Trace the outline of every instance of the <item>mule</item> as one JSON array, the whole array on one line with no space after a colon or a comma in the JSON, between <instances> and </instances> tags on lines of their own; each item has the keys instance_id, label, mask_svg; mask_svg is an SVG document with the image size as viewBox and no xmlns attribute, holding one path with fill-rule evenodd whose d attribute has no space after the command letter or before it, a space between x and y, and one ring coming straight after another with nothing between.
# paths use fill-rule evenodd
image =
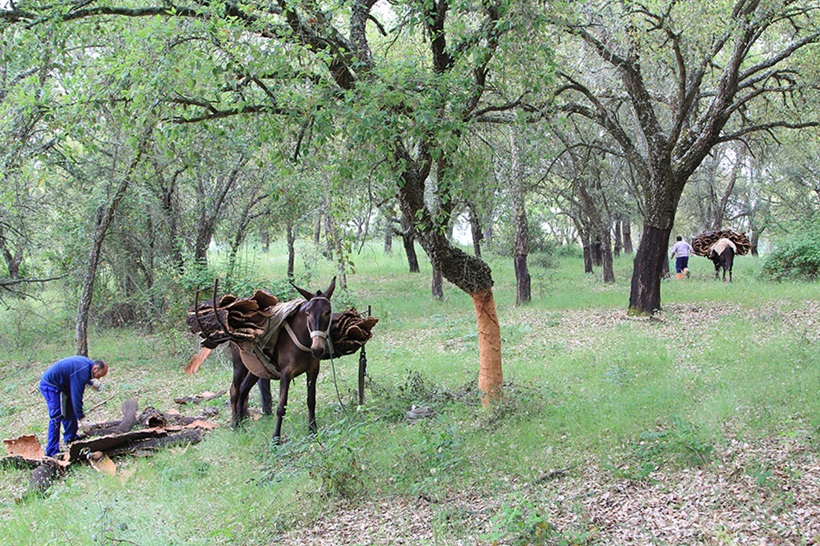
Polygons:
<instances>
[{"instance_id":1,"label":"mule","mask_svg":"<svg viewBox=\"0 0 820 546\"><path fill-rule=\"evenodd\" d=\"M237 427L248 414L248 396L251 389L260 379L279 379L279 396L276 411L277 421L273 437L275 444L280 442L282 424L286 411L291 380L303 374L306 374L309 431L314 434L318 430L315 416L316 384L320 368L320 360L330 354L329 339L332 310L330 299L335 289L335 276L327 289L313 293L293 286L306 300L283 322L283 329L275 339L260 349L275 370L270 373L270 377L262 377L251 372L242 357L248 358L248 354L240 345L233 341L229 343L233 366L233 379L230 391L232 416L232 426ZM262 382L260 387L264 409L271 403L269 383Z\"/></svg>"},{"instance_id":2,"label":"mule","mask_svg":"<svg viewBox=\"0 0 820 546\"><path fill-rule=\"evenodd\" d=\"M729 282L732 282L732 275L733 261L735 253L731 246L727 246L720 255L710 251L709 257L715 267L715 280L720 278L719 272L722 267L723 270L723 276L722 280L726 282L726 273L729 272Z\"/></svg>"}]
</instances>

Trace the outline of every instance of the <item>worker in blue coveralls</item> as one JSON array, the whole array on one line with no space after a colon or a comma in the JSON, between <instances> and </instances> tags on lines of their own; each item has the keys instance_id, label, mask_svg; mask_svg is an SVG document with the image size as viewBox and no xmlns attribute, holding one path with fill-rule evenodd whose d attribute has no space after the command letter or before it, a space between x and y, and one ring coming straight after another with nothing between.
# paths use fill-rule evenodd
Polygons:
<instances>
[{"instance_id":1,"label":"worker in blue coveralls","mask_svg":"<svg viewBox=\"0 0 820 546\"><path fill-rule=\"evenodd\" d=\"M40 390L46 401L49 415L48 438L45 452L46 456L55 457L59 452L60 426L64 428L64 441L66 445L78 439L78 420L84 422L83 397L86 386L90 385L99 390L99 384L95 381L107 375L108 365L102 360L95 361L83 356L72 356L58 361L48 368L41 377Z\"/></svg>"}]
</instances>

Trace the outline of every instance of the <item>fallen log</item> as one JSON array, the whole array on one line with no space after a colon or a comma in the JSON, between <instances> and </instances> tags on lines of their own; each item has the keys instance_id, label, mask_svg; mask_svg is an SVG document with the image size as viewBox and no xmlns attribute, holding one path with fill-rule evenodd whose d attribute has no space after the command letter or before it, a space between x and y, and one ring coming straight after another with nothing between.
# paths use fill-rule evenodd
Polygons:
<instances>
[{"instance_id":1,"label":"fallen log","mask_svg":"<svg viewBox=\"0 0 820 546\"><path fill-rule=\"evenodd\" d=\"M190 429L176 434L142 439L115 448L107 449L106 454L111 457L119 455L128 454L140 455L146 452L154 451L161 448L187 444L194 444L200 442L203 436L203 430Z\"/></svg>"},{"instance_id":2,"label":"fallen log","mask_svg":"<svg viewBox=\"0 0 820 546\"><path fill-rule=\"evenodd\" d=\"M104 436L117 433L129 432L138 422L137 415L137 401L134 399L129 399L123 402L122 409L123 419L119 421L115 421L103 423L96 423L92 425L85 431L87 436Z\"/></svg>"},{"instance_id":3,"label":"fallen log","mask_svg":"<svg viewBox=\"0 0 820 546\"><path fill-rule=\"evenodd\" d=\"M162 428L151 428L147 429L141 429L125 433L112 434L105 436L81 439L69 444L67 460L72 461L80 460L84 458L83 454L98 451L106 452L113 449L148 438L155 438L165 436L169 433Z\"/></svg>"},{"instance_id":4,"label":"fallen log","mask_svg":"<svg viewBox=\"0 0 820 546\"><path fill-rule=\"evenodd\" d=\"M41 494L45 493L59 475L60 473L60 467L55 459L44 458L38 466L34 470L30 476L28 492Z\"/></svg>"}]
</instances>

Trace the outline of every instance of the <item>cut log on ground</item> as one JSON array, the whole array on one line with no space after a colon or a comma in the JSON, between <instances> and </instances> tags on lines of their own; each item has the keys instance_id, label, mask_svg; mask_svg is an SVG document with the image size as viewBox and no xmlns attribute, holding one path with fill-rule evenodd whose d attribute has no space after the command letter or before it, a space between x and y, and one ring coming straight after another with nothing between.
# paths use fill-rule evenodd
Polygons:
<instances>
[{"instance_id":1,"label":"cut log on ground","mask_svg":"<svg viewBox=\"0 0 820 546\"><path fill-rule=\"evenodd\" d=\"M18 438L4 440L9 456L0 459L0 468L13 467L24 469L33 469L29 482L29 492L44 493L61 474L61 470L76 461L90 461L93 456L97 460L123 454L137 454L142 455L163 447L196 443L202 439L206 431L216 428L216 424L209 421L207 416L184 416L175 410L163 413L153 408L147 408L138 415L136 400L126 400L122 405L123 419L119 421L91 424L87 436L68 445L67 451L58 458L45 457L39 440L33 435L25 435ZM218 414L217 408L205 408L204 414ZM132 430L136 426L147 427Z\"/></svg>"},{"instance_id":2,"label":"cut log on ground","mask_svg":"<svg viewBox=\"0 0 820 546\"><path fill-rule=\"evenodd\" d=\"M691 245L696 255L704 257L708 257L709 252L712 246L721 238L726 238L732 241L736 247L735 255L747 255L751 250L751 243L747 236L743 233L738 233L731 230L722 230L718 231L707 231L697 236L692 240Z\"/></svg>"},{"instance_id":3,"label":"cut log on ground","mask_svg":"<svg viewBox=\"0 0 820 546\"><path fill-rule=\"evenodd\" d=\"M200 442L204 434L204 430L191 429L176 434L156 437L146 438L118 447L107 450L106 453L111 457L126 454L141 455L145 455L158 449L172 446L188 444L194 444Z\"/></svg>"},{"instance_id":4,"label":"cut log on ground","mask_svg":"<svg viewBox=\"0 0 820 546\"><path fill-rule=\"evenodd\" d=\"M122 433L130 431L138 423L137 414L137 403L136 399L129 399L123 402L122 409L123 418L119 421L100 423L96 423L90 426L86 431L86 436L103 436L118 433Z\"/></svg>"}]
</instances>

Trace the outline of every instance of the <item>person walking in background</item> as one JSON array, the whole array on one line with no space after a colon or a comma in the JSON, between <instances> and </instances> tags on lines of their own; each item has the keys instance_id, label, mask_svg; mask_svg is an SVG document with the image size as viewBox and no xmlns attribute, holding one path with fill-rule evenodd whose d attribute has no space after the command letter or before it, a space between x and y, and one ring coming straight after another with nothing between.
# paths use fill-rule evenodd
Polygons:
<instances>
[{"instance_id":1,"label":"person walking in background","mask_svg":"<svg viewBox=\"0 0 820 546\"><path fill-rule=\"evenodd\" d=\"M672 248L670 254L670 259L675 256L676 262L675 266L677 279L682 279L684 273L688 279L690 274L688 267L688 262L690 254L693 253L693 249L689 243L685 241L683 241L681 236L677 236L675 245Z\"/></svg>"},{"instance_id":2,"label":"person walking in background","mask_svg":"<svg viewBox=\"0 0 820 546\"><path fill-rule=\"evenodd\" d=\"M108 365L102 360L95 361L83 356L72 356L58 361L49 367L41 376L40 390L46 402L49 416L48 435L45 453L47 457L56 457L59 452L60 429L61 423L64 431L64 441L66 445L78 439L78 420L84 422L83 397L86 386L90 385L99 390L96 381L108 373Z\"/></svg>"}]
</instances>

